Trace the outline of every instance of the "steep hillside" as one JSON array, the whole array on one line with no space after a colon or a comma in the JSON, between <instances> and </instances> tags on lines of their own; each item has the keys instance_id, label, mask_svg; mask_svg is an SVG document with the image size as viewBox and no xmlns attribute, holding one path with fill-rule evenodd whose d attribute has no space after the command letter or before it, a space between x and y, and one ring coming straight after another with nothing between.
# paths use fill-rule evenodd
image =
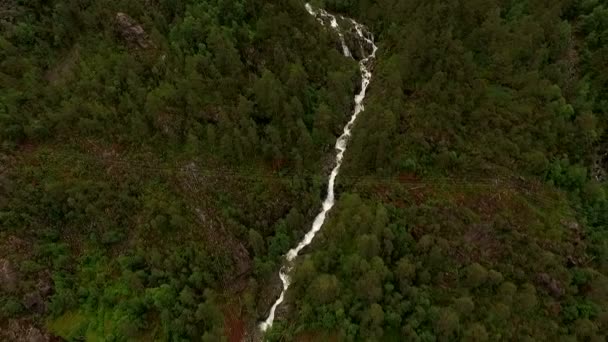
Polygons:
<instances>
[{"instance_id":1,"label":"steep hillside","mask_svg":"<svg viewBox=\"0 0 608 342\"><path fill-rule=\"evenodd\" d=\"M352 49L353 59L345 58L341 37L308 13L302 1L220 0L50 0L18 1L0 0L0 340L238 341L259 336L258 325L280 293L279 271L286 252L297 245L320 209L335 154L334 145L350 115L362 81L356 61L367 54L365 49ZM374 76L351 136L335 189L336 201L318 235L300 254L291 273L291 284L267 340L472 341L604 341L608 336L608 149L608 4L603 0L532 1L528 0L318 0L312 6L357 19L373 32L379 49L374 62L367 66ZM357 35L343 31L345 45L352 47Z\"/></svg>"},{"instance_id":2,"label":"steep hillside","mask_svg":"<svg viewBox=\"0 0 608 342\"><path fill-rule=\"evenodd\" d=\"M334 47L339 39L318 27L299 1L269 3L262 1L73 1L32 1L11 3L10 16L3 17L0 56L0 137L2 141L2 162L0 173L0 258L2 265L0 296L0 339L28 339L24 331L49 332L67 339L94 338L178 340L200 338L213 341L226 334L238 339L241 325L252 326L268 309L281 255L302 235L317 208L327 152L350 112L352 95L359 80L356 63L345 61Z\"/></svg>"},{"instance_id":3,"label":"steep hillside","mask_svg":"<svg viewBox=\"0 0 608 342\"><path fill-rule=\"evenodd\" d=\"M444 341L555 340L603 341L608 330L608 203L603 161L607 122L606 43L608 16L603 1L328 1L316 4L361 20L377 35L379 53L365 111L357 122L339 181L340 199L320 235L294 270L292 290L287 293L288 314L268 335L274 341L297 335L300 339Z\"/></svg>"}]
</instances>

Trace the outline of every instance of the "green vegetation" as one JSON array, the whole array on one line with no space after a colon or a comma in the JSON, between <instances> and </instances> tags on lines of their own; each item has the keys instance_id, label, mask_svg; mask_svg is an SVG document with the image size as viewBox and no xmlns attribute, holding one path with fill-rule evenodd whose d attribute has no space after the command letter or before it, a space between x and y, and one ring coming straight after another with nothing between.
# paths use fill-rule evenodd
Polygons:
<instances>
[{"instance_id":1,"label":"green vegetation","mask_svg":"<svg viewBox=\"0 0 608 342\"><path fill-rule=\"evenodd\" d=\"M224 308L236 306L246 324L254 323L267 308L267 286L276 274L281 255L302 235L317 208L322 182L323 161L350 110L350 101L359 77L356 63L347 61L330 47L338 41L303 10L299 0L274 4L261 1L46 1L8 2L0 39L0 138L2 145L2 166L0 170L0 258L16 271L16 286L0 289L0 331L8 328L8 320L27 318L65 338L188 340L201 337L214 342L224 335ZM23 298L38 298L33 305Z\"/></svg>"},{"instance_id":2,"label":"green vegetation","mask_svg":"<svg viewBox=\"0 0 608 342\"><path fill-rule=\"evenodd\" d=\"M272 303L281 256L301 238L318 209L334 140L349 115L359 79L357 64L340 55L338 38L308 14L300 1L86 0L16 1L0 1L0 340L24 336L15 326L33 326L69 340L238 340L245 330L253 331ZM314 4L365 22L380 45L365 109L355 126L337 186L339 200L318 237L297 262L287 300L289 309L266 335L269 340L305 340L484 341L517 340L603 341L608 335L608 135L608 2L600 0L529 1L327 0Z\"/></svg>"},{"instance_id":3,"label":"green vegetation","mask_svg":"<svg viewBox=\"0 0 608 342\"><path fill-rule=\"evenodd\" d=\"M603 341L608 330L608 208L605 158L608 90L606 80L607 3L600 1L409 1L325 1L326 7L361 19L375 32L381 45L365 114L358 121L340 180L345 192L310 252L297 266L288 299L294 306L286 321L268 334L275 341L290 335L333 333L337 340L485 341L518 340Z\"/></svg>"}]
</instances>

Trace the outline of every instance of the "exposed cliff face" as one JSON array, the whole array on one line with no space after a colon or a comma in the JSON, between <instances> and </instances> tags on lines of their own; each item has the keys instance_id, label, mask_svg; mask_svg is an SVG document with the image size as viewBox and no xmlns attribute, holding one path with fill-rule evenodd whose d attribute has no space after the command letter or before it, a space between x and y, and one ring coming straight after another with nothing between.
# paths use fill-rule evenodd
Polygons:
<instances>
[{"instance_id":1,"label":"exposed cliff face","mask_svg":"<svg viewBox=\"0 0 608 342\"><path fill-rule=\"evenodd\" d=\"M598 148L595 156L594 157L592 169L592 175L595 179L599 181L603 181L607 179L608 175L608 144L605 145Z\"/></svg>"},{"instance_id":2,"label":"exposed cliff face","mask_svg":"<svg viewBox=\"0 0 608 342\"><path fill-rule=\"evenodd\" d=\"M12 264L9 260L5 259L0 259L0 290L10 292L12 292L16 290L18 280L16 272Z\"/></svg>"},{"instance_id":3,"label":"exposed cliff face","mask_svg":"<svg viewBox=\"0 0 608 342\"><path fill-rule=\"evenodd\" d=\"M356 60L361 60L372 54L374 50L373 40L373 36L365 26L355 22L351 19L338 15L334 16L323 10L318 9L314 14L318 22L327 27L336 28L340 29L336 31L333 31L339 39L336 44L337 49L343 51L343 43L347 48L348 54Z\"/></svg>"},{"instance_id":4,"label":"exposed cliff face","mask_svg":"<svg viewBox=\"0 0 608 342\"><path fill-rule=\"evenodd\" d=\"M372 35L367 29L366 27L359 25L359 29L361 30L361 35L357 31L357 27L354 23L347 22L347 28L344 32L344 36L345 42L348 46L354 59L359 60L363 59L373 53L374 47L372 43L371 44Z\"/></svg>"},{"instance_id":5,"label":"exposed cliff face","mask_svg":"<svg viewBox=\"0 0 608 342\"><path fill-rule=\"evenodd\" d=\"M25 319L18 320L10 320L5 327L0 327L0 340L4 341L25 342L45 342L64 341L61 338L54 336L43 330L35 326L35 325L31 320Z\"/></svg>"},{"instance_id":6,"label":"exposed cliff face","mask_svg":"<svg viewBox=\"0 0 608 342\"><path fill-rule=\"evenodd\" d=\"M148 35L140 24L138 23L132 18L126 14L119 11L116 15L115 19L118 33L121 37L124 40L130 45L134 47L138 47L144 49L152 47L153 45Z\"/></svg>"}]
</instances>

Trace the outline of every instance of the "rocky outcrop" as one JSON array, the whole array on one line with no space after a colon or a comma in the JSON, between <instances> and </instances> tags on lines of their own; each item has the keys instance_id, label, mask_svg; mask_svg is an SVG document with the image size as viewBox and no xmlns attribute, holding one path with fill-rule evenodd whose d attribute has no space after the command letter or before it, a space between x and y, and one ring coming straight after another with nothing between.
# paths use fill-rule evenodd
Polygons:
<instances>
[{"instance_id":1,"label":"rocky outcrop","mask_svg":"<svg viewBox=\"0 0 608 342\"><path fill-rule=\"evenodd\" d=\"M538 283L542 286L548 291L550 295L556 298L560 298L565 294L565 290L559 281L553 278L547 273L540 273L537 277Z\"/></svg>"},{"instance_id":2,"label":"rocky outcrop","mask_svg":"<svg viewBox=\"0 0 608 342\"><path fill-rule=\"evenodd\" d=\"M596 179L597 181L602 182L608 178L608 146L601 146L604 148L599 148L595 155L593 159L592 172L592 177Z\"/></svg>"},{"instance_id":3,"label":"rocky outcrop","mask_svg":"<svg viewBox=\"0 0 608 342\"><path fill-rule=\"evenodd\" d=\"M27 342L45 342L64 341L61 338L54 336L35 326L30 320L24 319L18 320L10 320L6 326L0 326L0 341Z\"/></svg>"},{"instance_id":4,"label":"rocky outcrop","mask_svg":"<svg viewBox=\"0 0 608 342\"><path fill-rule=\"evenodd\" d=\"M138 47L144 49L152 47L153 45L148 35L140 24L138 23L132 18L126 14L119 11L116 15L116 21L117 31L120 36L124 40L130 45L134 47Z\"/></svg>"},{"instance_id":5,"label":"rocky outcrop","mask_svg":"<svg viewBox=\"0 0 608 342\"><path fill-rule=\"evenodd\" d=\"M18 281L17 274L10 261L6 259L0 259L0 290L11 292L15 291L17 289L17 285Z\"/></svg>"},{"instance_id":6,"label":"rocky outcrop","mask_svg":"<svg viewBox=\"0 0 608 342\"><path fill-rule=\"evenodd\" d=\"M355 25L351 23L347 30L344 31L344 40L355 60L361 60L368 56L372 53L374 48L373 43L362 38L358 33ZM371 39L372 35L364 27L360 27L362 33L366 38Z\"/></svg>"}]
</instances>

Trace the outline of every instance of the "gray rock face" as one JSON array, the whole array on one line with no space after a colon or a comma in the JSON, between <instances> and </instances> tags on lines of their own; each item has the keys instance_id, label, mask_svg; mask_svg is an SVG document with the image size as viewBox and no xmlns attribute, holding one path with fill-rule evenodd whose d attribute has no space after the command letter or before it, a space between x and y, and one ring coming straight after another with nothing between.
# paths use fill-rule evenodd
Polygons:
<instances>
[{"instance_id":1,"label":"gray rock face","mask_svg":"<svg viewBox=\"0 0 608 342\"><path fill-rule=\"evenodd\" d=\"M40 342L63 341L61 338L55 337L35 326L32 321L25 319L19 320L9 320L8 325L5 329L0 329L0 341L29 342Z\"/></svg>"},{"instance_id":2,"label":"gray rock face","mask_svg":"<svg viewBox=\"0 0 608 342\"><path fill-rule=\"evenodd\" d=\"M605 181L608 177L608 142L603 144L603 146L598 147L594 157L593 164L591 172L593 177L598 181Z\"/></svg>"},{"instance_id":3,"label":"gray rock face","mask_svg":"<svg viewBox=\"0 0 608 342\"><path fill-rule=\"evenodd\" d=\"M360 60L370 55L373 51L373 44L362 39L358 34L355 28L352 26L347 30L345 30L344 35L345 42L347 45L355 60ZM367 31L363 31L363 33L366 37L371 38L371 34Z\"/></svg>"},{"instance_id":4,"label":"gray rock face","mask_svg":"<svg viewBox=\"0 0 608 342\"><path fill-rule=\"evenodd\" d=\"M152 47L152 43L148 35L145 31L140 24L139 24L132 18L126 14L119 11L116 15L116 20L117 28L118 32L123 39L128 43L135 46L145 49Z\"/></svg>"},{"instance_id":5,"label":"gray rock face","mask_svg":"<svg viewBox=\"0 0 608 342\"><path fill-rule=\"evenodd\" d=\"M18 280L17 274L12 265L10 261L6 259L0 259L0 290L11 292L16 290L17 286Z\"/></svg>"},{"instance_id":6,"label":"gray rock face","mask_svg":"<svg viewBox=\"0 0 608 342\"><path fill-rule=\"evenodd\" d=\"M30 327L27 331L27 336L26 334L25 340L29 342L46 342L51 340L47 334L43 334L40 330L34 327Z\"/></svg>"}]
</instances>

